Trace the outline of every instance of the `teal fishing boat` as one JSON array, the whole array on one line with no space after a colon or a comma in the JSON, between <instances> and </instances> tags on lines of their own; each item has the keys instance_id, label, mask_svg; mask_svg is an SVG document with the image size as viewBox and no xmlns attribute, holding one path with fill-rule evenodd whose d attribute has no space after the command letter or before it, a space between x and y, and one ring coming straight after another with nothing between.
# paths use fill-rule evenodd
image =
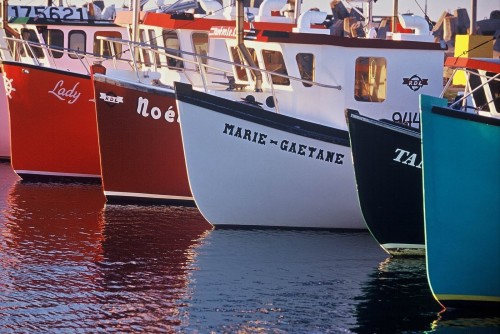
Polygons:
<instances>
[{"instance_id":1,"label":"teal fishing boat","mask_svg":"<svg viewBox=\"0 0 500 334\"><path fill-rule=\"evenodd\" d=\"M432 292L439 303L445 307L475 310L493 309L497 311L500 307L500 119L498 115L498 109L499 90L490 90L493 100L489 109L469 113L446 107L446 100L439 98L422 95L420 100L422 141L425 235L427 275Z\"/></svg>"}]
</instances>

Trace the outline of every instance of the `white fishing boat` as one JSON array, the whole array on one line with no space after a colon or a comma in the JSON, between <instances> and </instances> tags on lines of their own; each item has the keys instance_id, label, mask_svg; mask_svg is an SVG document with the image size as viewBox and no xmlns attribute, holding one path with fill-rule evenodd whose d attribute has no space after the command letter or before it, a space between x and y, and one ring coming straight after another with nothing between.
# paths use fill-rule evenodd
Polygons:
<instances>
[{"instance_id":1,"label":"white fishing boat","mask_svg":"<svg viewBox=\"0 0 500 334\"><path fill-rule=\"evenodd\" d=\"M235 50L246 49L252 56L252 62L269 72L258 75L256 68L234 65L237 88L230 90L223 89L200 92L181 84L176 84L176 92L184 151L190 186L197 206L208 221L214 225L273 226L320 228L366 228L357 198L344 109L355 107L363 114L419 126L418 95L429 90L438 95L442 89L443 49L429 39L426 21L413 16L407 17L401 16L400 20L406 28L413 27L416 34L393 34L391 40L331 36L328 29L320 33L298 27L291 33L259 31L240 39L226 39L227 46L237 64L243 63ZM308 13L310 19L323 13L313 11Z\"/></svg>"}]
</instances>

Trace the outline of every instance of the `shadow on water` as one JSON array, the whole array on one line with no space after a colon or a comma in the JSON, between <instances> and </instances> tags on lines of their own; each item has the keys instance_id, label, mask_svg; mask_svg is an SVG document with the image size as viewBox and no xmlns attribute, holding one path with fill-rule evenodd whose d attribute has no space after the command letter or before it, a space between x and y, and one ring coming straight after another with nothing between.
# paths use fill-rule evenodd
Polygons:
<instances>
[{"instance_id":1,"label":"shadow on water","mask_svg":"<svg viewBox=\"0 0 500 334\"><path fill-rule=\"evenodd\" d=\"M352 329L357 333L394 333L424 331L431 329L432 322L437 319L437 315L442 307L436 302L428 285L424 257L397 258L391 257L380 263L377 269L371 273L367 284L362 288L363 294L356 299L360 302L357 306L358 327Z\"/></svg>"},{"instance_id":2,"label":"shadow on water","mask_svg":"<svg viewBox=\"0 0 500 334\"><path fill-rule=\"evenodd\" d=\"M352 330L357 333L443 333L457 334L461 333L496 334L500 333L500 310L486 312L482 310L444 310L434 298L428 284L424 257L400 258L391 257L380 263L377 269L370 274L370 278L367 283L362 289L363 293L356 298L359 302L356 308L358 323Z\"/></svg>"}]
</instances>

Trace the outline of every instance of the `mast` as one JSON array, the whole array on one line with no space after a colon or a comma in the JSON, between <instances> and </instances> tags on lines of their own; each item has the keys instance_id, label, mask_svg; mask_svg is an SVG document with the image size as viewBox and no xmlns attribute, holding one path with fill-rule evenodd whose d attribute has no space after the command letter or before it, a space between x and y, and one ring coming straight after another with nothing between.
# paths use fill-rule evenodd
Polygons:
<instances>
[{"instance_id":1,"label":"mast","mask_svg":"<svg viewBox=\"0 0 500 334\"><path fill-rule=\"evenodd\" d=\"M134 43L138 42L139 38L139 28L140 6L140 0L130 0L130 3L132 11L132 22L131 31L129 31L131 34L130 38L133 43ZM134 64L138 64L137 63L140 59L139 49L137 47L133 47L133 51L131 54L132 59L133 57Z\"/></svg>"},{"instance_id":2,"label":"mast","mask_svg":"<svg viewBox=\"0 0 500 334\"><path fill-rule=\"evenodd\" d=\"M477 0L471 0L471 17L469 33L470 35L474 35L476 31L477 15Z\"/></svg>"},{"instance_id":3,"label":"mast","mask_svg":"<svg viewBox=\"0 0 500 334\"><path fill-rule=\"evenodd\" d=\"M244 0L236 0L237 17L236 18L236 30L237 46L243 58L245 63L253 67L257 67L244 43ZM257 70L253 70L252 72L255 76L255 91L262 91L262 74Z\"/></svg>"},{"instance_id":4,"label":"mast","mask_svg":"<svg viewBox=\"0 0 500 334\"><path fill-rule=\"evenodd\" d=\"M13 36L17 38L20 38L20 34L9 26L8 21L8 0L3 0L1 6L1 13L0 13L2 17L1 22L1 26L0 28L11 34Z\"/></svg>"},{"instance_id":5,"label":"mast","mask_svg":"<svg viewBox=\"0 0 500 334\"><path fill-rule=\"evenodd\" d=\"M395 33L397 29L398 11L398 0L393 0L393 12L392 21L392 25L391 29L393 33Z\"/></svg>"},{"instance_id":6,"label":"mast","mask_svg":"<svg viewBox=\"0 0 500 334\"><path fill-rule=\"evenodd\" d=\"M302 0L295 0L294 8L293 19L294 24L296 25L298 21L298 17L300 16L301 8L301 4Z\"/></svg>"}]
</instances>

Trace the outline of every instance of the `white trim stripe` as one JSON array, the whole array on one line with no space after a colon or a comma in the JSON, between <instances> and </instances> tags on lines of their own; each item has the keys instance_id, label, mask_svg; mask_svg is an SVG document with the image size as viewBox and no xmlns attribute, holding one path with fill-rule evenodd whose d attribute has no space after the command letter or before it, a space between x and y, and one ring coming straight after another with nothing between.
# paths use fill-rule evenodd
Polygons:
<instances>
[{"instance_id":1,"label":"white trim stripe","mask_svg":"<svg viewBox=\"0 0 500 334\"><path fill-rule=\"evenodd\" d=\"M422 244L406 244L392 243L388 243L386 244L382 244L381 246L388 249L402 248L411 249L424 249L426 245Z\"/></svg>"},{"instance_id":2,"label":"white trim stripe","mask_svg":"<svg viewBox=\"0 0 500 334\"><path fill-rule=\"evenodd\" d=\"M22 170L14 170L16 174L37 175L50 176L71 177L92 178L101 178L101 174L86 174L72 173L52 172L42 171Z\"/></svg>"},{"instance_id":3,"label":"white trim stripe","mask_svg":"<svg viewBox=\"0 0 500 334\"><path fill-rule=\"evenodd\" d=\"M110 196L129 197L145 198L158 199L180 200L194 200L193 197L182 196L162 195L155 194L139 193L124 192L108 191L104 191L104 193L106 197Z\"/></svg>"}]
</instances>

